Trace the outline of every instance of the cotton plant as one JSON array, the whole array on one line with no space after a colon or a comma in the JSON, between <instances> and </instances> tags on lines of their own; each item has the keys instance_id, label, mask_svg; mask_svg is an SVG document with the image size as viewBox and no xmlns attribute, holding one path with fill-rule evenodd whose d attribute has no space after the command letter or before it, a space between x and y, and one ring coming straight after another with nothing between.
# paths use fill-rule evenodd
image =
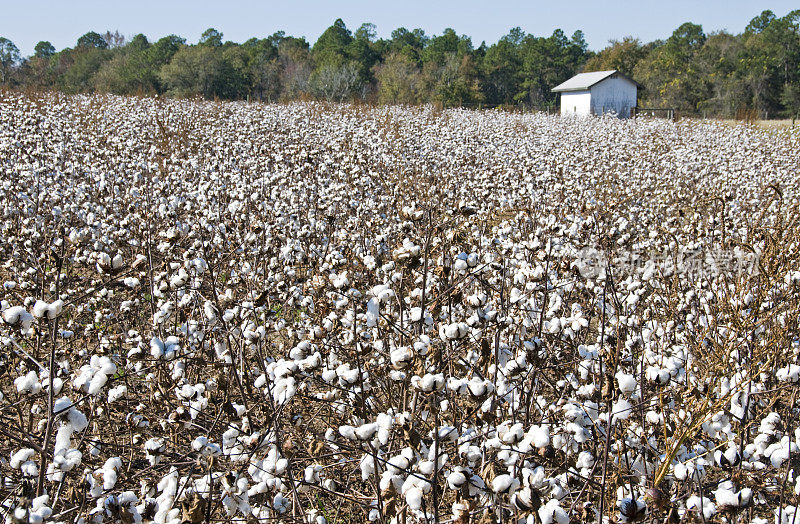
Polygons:
<instances>
[{"instance_id":1,"label":"cotton plant","mask_svg":"<svg viewBox=\"0 0 800 524\"><path fill-rule=\"evenodd\" d=\"M787 217L798 197L795 167L800 161L790 136L700 121L565 119L544 115L426 108L325 106L312 102L276 105L45 95L46 105L20 93L8 93L8 111L0 112L0 171L16 184L0 184L3 280L0 365L9 372L2 399L19 408L30 433L0 463L4 477L36 484L44 466L42 505L9 501L27 519L52 502L54 514L68 510L69 486L88 484L83 519L176 522L206 518L204 501L214 501L212 518L326 518L307 504L313 498L359 511L342 493L358 492L367 519L474 519L478 514L530 522L667 517L668 510L694 520L725 518L751 507L755 518L784 520L791 507L760 487L781 483L799 444L789 411L800 345L790 333L798 284L796 226ZM603 473L631 479L624 492L583 490L587 478L601 485ZM49 420L51 456L38 463ZM76 119L89 108L102 108L106 119ZM725 271L723 265L744 263L758 257L751 269ZM181 138L181 150L167 150L163 136Z\"/></svg>"}]
</instances>

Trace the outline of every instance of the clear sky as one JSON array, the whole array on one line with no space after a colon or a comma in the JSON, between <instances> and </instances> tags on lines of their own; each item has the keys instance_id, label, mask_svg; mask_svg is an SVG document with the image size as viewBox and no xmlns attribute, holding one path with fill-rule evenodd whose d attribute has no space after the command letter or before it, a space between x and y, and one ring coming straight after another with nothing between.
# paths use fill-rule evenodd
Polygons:
<instances>
[{"instance_id":1,"label":"clear sky","mask_svg":"<svg viewBox=\"0 0 800 524\"><path fill-rule=\"evenodd\" d=\"M352 31L366 21L376 24L379 37L388 37L393 29L401 26L411 29L420 27L428 34L440 34L447 26L472 37L475 47L481 42L494 43L512 27L519 26L528 33L547 36L560 27L568 36L578 29L582 30L591 49L601 50L609 39L632 35L646 41L668 37L675 28L687 21L701 24L707 33L724 29L736 33L741 32L749 21L766 8L781 16L800 7L798 0L664 0L657 2L646 0L602 1L598 0L542 1L495 0L491 1L453 0L397 0L390 2L359 0L324 1L318 0L249 1L245 0L126 0L0 0L0 35L10 39L18 46L23 56L30 56L37 41L48 40L58 49L74 46L78 37L89 31L117 30L129 37L141 31L152 41L168 34L178 34L194 44L205 29L213 27L222 32L225 40L241 42L253 36L265 37L281 29L291 36L305 36L311 44L337 18L342 18Z\"/></svg>"}]
</instances>

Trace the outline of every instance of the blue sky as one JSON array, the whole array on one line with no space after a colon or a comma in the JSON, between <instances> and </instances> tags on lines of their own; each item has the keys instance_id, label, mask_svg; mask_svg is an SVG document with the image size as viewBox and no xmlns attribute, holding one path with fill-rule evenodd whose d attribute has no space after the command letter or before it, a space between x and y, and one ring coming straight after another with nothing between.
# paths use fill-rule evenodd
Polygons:
<instances>
[{"instance_id":1,"label":"blue sky","mask_svg":"<svg viewBox=\"0 0 800 524\"><path fill-rule=\"evenodd\" d=\"M266 1L226 0L211 2L200 0L155 1L79 0L35 1L0 0L0 35L13 40L24 56L31 55L38 40L50 40L58 50L74 45L78 37L88 31L118 30L127 36L142 32L151 40L174 33L194 43L206 28L213 27L224 33L224 39L241 42L252 36L265 37L281 29L292 36L305 36L311 43L337 18L341 17L352 31L365 21L376 24L379 37L388 37L393 29L403 26L409 29L420 27L428 34L439 34L446 26L471 36L476 47L483 39L490 45L515 26L535 35L550 35L555 28L562 28L569 36L577 29L583 30L590 48L596 50L603 48L609 39L632 35L647 41L667 37L683 22L690 21L701 24L706 32L725 29L739 33L751 19L765 9L772 9L779 17L800 6L796 0L749 1L741 0L687 0L651 2L647 0L604 2L598 0L546 1L496 0L492 1L414 0L387 2L359 0L325 1L302 0Z\"/></svg>"}]
</instances>

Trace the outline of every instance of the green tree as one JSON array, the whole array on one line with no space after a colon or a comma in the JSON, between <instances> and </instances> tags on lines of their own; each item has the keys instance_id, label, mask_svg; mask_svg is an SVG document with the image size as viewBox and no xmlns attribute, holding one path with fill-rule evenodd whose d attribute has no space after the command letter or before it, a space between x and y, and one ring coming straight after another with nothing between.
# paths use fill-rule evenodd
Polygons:
<instances>
[{"instance_id":1,"label":"green tree","mask_svg":"<svg viewBox=\"0 0 800 524\"><path fill-rule=\"evenodd\" d=\"M352 34L341 19L337 19L334 23L321 34L311 50L311 56L318 68L328 65L339 66L344 64L349 59L348 47L353 40Z\"/></svg>"},{"instance_id":2,"label":"green tree","mask_svg":"<svg viewBox=\"0 0 800 524\"><path fill-rule=\"evenodd\" d=\"M520 74L521 64L520 47L525 37L525 33L517 26L496 43L488 48L481 63L483 76L483 89L487 103L498 104L509 104L513 103L515 95L520 91L522 78Z\"/></svg>"},{"instance_id":3,"label":"green tree","mask_svg":"<svg viewBox=\"0 0 800 524\"><path fill-rule=\"evenodd\" d=\"M421 73L414 60L401 51L395 51L389 55L382 64L375 66L375 77L377 81L377 93L378 101L383 104L414 104L424 100L424 83Z\"/></svg>"},{"instance_id":4,"label":"green tree","mask_svg":"<svg viewBox=\"0 0 800 524\"><path fill-rule=\"evenodd\" d=\"M221 47L223 43L222 41L223 35L222 33L213 28L209 28L203 32L199 41L199 45L202 45L212 47Z\"/></svg>"},{"instance_id":5,"label":"green tree","mask_svg":"<svg viewBox=\"0 0 800 524\"><path fill-rule=\"evenodd\" d=\"M645 85L648 104L657 104L690 112L697 112L709 95L709 87L696 59L705 42L706 38L701 26L687 22L678 27L663 45L651 52L646 59L640 61L634 71L635 77Z\"/></svg>"},{"instance_id":6,"label":"green tree","mask_svg":"<svg viewBox=\"0 0 800 524\"><path fill-rule=\"evenodd\" d=\"M113 56L111 51L104 48L80 46L70 50L65 50L57 54L59 74L57 84L60 89L68 93L92 92L95 88L94 77L106 61Z\"/></svg>"},{"instance_id":7,"label":"green tree","mask_svg":"<svg viewBox=\"0 0 800 524\"><path fill-rule=\"evenodd\" d=\"M223 67L221 53L212 46L199 45L197 46L186 46L179 49L168 63L161 68L159 76L169 94L179 97L189 97L198 95L208 98L213 98L216 94L216 90Z\"/></svg>"},{"instance_id":8,"label":"green tree","mask_svg":"<svg viewBox=\"0 0 800 524\"><path fill-rule=\"evenodd\" d=\"M0 37L0 84L5 84L10 83L12 72L20 60L19 48L10 40L4 37Z\"/></svg>"},{"instance_id":9,"label":"green tree","mask_svg":"<svg viewBox=\"0 0 800 524\"><path fill-rule=\"evenodd\" d=\"M415 29L409 32L405 27L401 27L391 32L391 40L388 41L387 50L388 54L397 53L401 53L418 65L421 65L421 56L422 52L429 40L422 29Z\"/></svg>"},{"instance_id":10,"label":"green tree","mask_svg":"<svg viewBox=\"0 0 800 524\"><path fill-rule=\"evenodd\" d=\"M748 96L747 91L738 73L738 60L742 50L742 38L726 32L718 32L708 36L703 46L695 57L701 75L706 78L709 87L709 91L706 99L700 102L698 109L713 114L728 117L734 117L739 109L748 106Z\"/></svg>"},{"instance_id":11,"label":"green tree","mask_svg":"<svg viewBox=\"0 0 800 524\"><path fill-rule=\"evenodd\" d=\"M363 84L369 83L372 79L371 75L371 71L374 65L379 61L380 57L375 45L376 39L376 34L375 25L370 23L364 23L356 31L353 38L346 48L346 53L352 63L356 65L359 75L359 81Z\"/></svg>"},{"instance_id":12,"label":"green tree","mask_svg":"<svg viewBox=\"0 0 800 524\"><path fill-rule=\"evenodd\" d=\"M555 94L551 92L552 87L566 80L578 72L583 66L588 56L586 43L581 32L575 32L571 38L567 38L563 31L556 29L551 36L546 38L527 35L524 39L521 46L521 74L523 79L520 85L520 90L515 96L515 100L540 108L551 107L555 102Z\"/></svg>"},{"instance_id":13,"label":"green tree","mask_svg":"<svg viewBox=\"0 0 800 524\"><path fill-rule=\"evenodd\" d=\"M97 72L94 79L95 89L102 92L110 92L118 94L138 94L153 93L158 91L157 69L152 66L149 59L151 46L144 35L139 34L134 37L129 44L117 50L112 58L103 64Z\"/></svg>"},{"instance_id":14,"label":"green tree","mask_svg":"<svg viewBox=\"0 0 800 524\"><path fill-rule=\"evenodd\" d=\"M107 49L109 45L107 41L99 33L91 31L86 33L79 38L76 45L79 48L92 49Z\"/></svg>"},{"instance_id":15,"label":"green tree","mask_svg":"<svg viewBox=\"0 0 800 524\"><path fill-rule=\"evenodd\" d=\"M620 40L611 39L607 47L594 56L588 59L583 69L586 72L595 71L616 70L630 77L633 77L635 68L638 63L647 56L648 52L647 48L643 46L640 40L631 36L627 36Z\"/></svg>"},{"instance_id":16,"label":"green tree","mask_svg":"<svg viewBox=\"0 0 800 524\"><path fill-rule=\"evenodd\" d=\"M48 41L41 41L36 44L34 51L34 56L37 58L48 58L54 55L56 51L53 45Z\"/></svg>"}]
</instances>

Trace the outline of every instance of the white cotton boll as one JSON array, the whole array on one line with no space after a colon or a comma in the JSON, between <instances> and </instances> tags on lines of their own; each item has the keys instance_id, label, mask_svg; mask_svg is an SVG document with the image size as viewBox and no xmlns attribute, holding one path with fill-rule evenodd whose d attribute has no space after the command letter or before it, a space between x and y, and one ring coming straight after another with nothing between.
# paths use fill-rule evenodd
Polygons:
<instances>
[{"instance_id":1,"label":"white cotton boll","mask_svg":"<svg viewBox=\"0 0 800 524\"><path fill-rule=\"evenodd\" d=\"M88 391L88 395L95 395L99 393L108 381L108 377L102 372L99 372L94 375L89 384Z\"/></svg>"},{"instance_id":2,"label":"white cotton boll","mask_svg":"<svg viewBox=\"0 0 800 524\"><path fill-rule=\"evenodd\" d=\"M3 320L8 324L14 327L20 327L25 330L29 329L34 318L23 306L13 306L3 310Z\"/></svg>"},{"instance_id":3,"label":"white cotton boll","mask_svg":"<svg viewBox=\"0 0 800 524\"><path fill-rule=\"evenodd\" d=\"M558 499L552 499L543 506L539 508L538 513L542 524L569 524L569 518L565 510L560 505Z\"/></svg>"},{"instance_id":4,"label":"white cotton boll","mask_svg":"<svg viewBox=\"0 0 800 524\"><path fill-rule=\"evenodd\" d=\"M715 498L715 502L717 507L728 506L734 508L738 508L739 504L739 500L736 493L729 489L718 489L713 492Z\"/></svg>"},{"instance_id":5,"label":"white cotton boll","mask_svg":"<svg viewBox=\"0 0 800 524\"><path fill-rule=\"evenodd\" d=\"M35 371L30 371L25 375L21 376L14 380L15 387L19 393L26 393L37 394L42 390L42 386Z\"/></svg>"},{"instance_id":6,"label":"white cotton boll","mask_svg":"<svg viewBox=\"0 0 800 524\"><path fill-rule=\"evenodd\" d=\"M361 426L354 431L359 440L366 441L372 439L372 438L378 430L378 425L375 423L369 423Z\"/></svg>"},{"instance_id":7,"label":"white cotton boll","mask_svg":"<svg viewBox=\"0 0 800 524\"><path fill-rule=\"evenodd\" d=\"M55 301L48 306L46 314L48 319L52 320L59 316L62 312L63 308L63 301L59 299Z\"/></svg>"},{"instance_id":8,"label":"white cotton boll","mask_svg":"<svg viewBox=\"0 0 800 524\"><path fill-rule=\"evenodd\" d=\"M477 397L481 397L491 392L492 386L491 382L477 378L478 377L473 377L468 384L469 391L473 396Z\"/></svg>"},{"instance_id":9,"label":"white cotton boll","mask_svg":"<svg viewBox=\"0 0 800 524\"><path fill-rule=\"evenodd\" d=\"M774 468L780 468L783 464L789 457L789 446L780 446L768 455L771 463Z\"/></svg>"},{"instance_id":10,"label":"white cotton boll","mask_svg":"<svg viewBox=\"0 0 800 524\"><path fill-rule=\"evenodd\" d=\"M86 416L80 411L72 407L67 413L67 418L70 424L75 431L81 431L86 428L88 424L88 420Z\"/></svg>"},{"instance_id":11,"label":"white cotton boll","mask_svg":"<svg viewBox=\"0 0 800 524\"><path fill-rule=\"evenodd\" d=\"M550 433L548 425L533 425L529 431L529 436L530 436L532 445L537 448L542 448L547 447L550 443Z\"/></svg>"},{"instance_id":12,"label":"white cotton boll","mask_svg":"<svg viewBox=\"0 0 800 524\"><path fill-rule=\"evenodd\" d=\"M466 484L468 471L463 468L455 468L447 477L447 482L450 489L457 490L464 486Z\"/></svg>"},{"instance_id":13,"label":"white cotton boll","mask_svg":"<svg viewBox=\"0 0 800 524\"><path fill-rule=\"evenodd\" d=\"M504 493L510 493L516 490L519 486L519 481L515 478L507 474L499 475L492 480L492 489L494 492L499 494Z\"/></svg>"},{"instance_id":14,"label":"white cotton boll","mask_svg":"<svg viewBox=\"0 0 800 524\"><path fill-rule=\"evenodd\" d=\"M673 476L678 480L686 480L688 472L688 468L682 463L677 463L673 468Z\"/></svg>"},{"instance_id":15,"label":"white cotton boll","mask_svg":"<svg viewBox=\"0 0 800 524\"><path fill-rule=\"evenodd\" d=\"M103 482L103 490L106 491L112 490L115 486L118 478L117 472L122 466L121 461L118 457L114 457L107 460L104 465L102 470Z\"/></svg>"},{"instance_id":16,"label":"white cotton boll","mask_svg":"<svg viewBox=\"0 0 800 524\"><path fill-rule=\"evenodd\" d=\"M590 451L585 450L580 452L576 461L576 467L581 469L586 468L590 468L594 465L595 461L593 456Z\"/></svg>"},{"instance_id":17,"label":"white cotton boll","mask_svg":"<svg viewBox=\"0 0 800 524\"><path fill-rule=\"evenodd\" d=\"M157 337L153 337L150 342L151 354L152 357L157 359L164 356L165 346L163 342Z\"/></svg>"},{"instance_id":18,"label":"white cotton boll","mask_svg":"<svg viewBox=\"0 0 800 524\"><path fill-rule=\"evenodd\" d=\"M501 438L502 442L509 445L515 444L523 439L524 435L523 427L522 423L514 423L508 430L504 432Z\"/></svg>"},{"instance_id":19,"label":"white cotton boll","mask_svg":"<svg viewBox=\"0 0 800 524\"><path fill-rule=\"evenodd\" d=\"M777 371L776 376L779 381L795 383L800 381L800 365L794 364L790 364L783 368L782 368Z\"/></svg>"},{"instance_id":20,"label":"white cotton boll","mask_svg":"<svg viewBox=\"0 0 800 524\"><path fill-rule=\"evenodd\" d=\"M418 463L417 467L419 471L422 475L428 476L432 474L434 470L434 462L430 460L423 460Z\"/></svg>"},{"instance_id":21,"label":"white cotton boll","mask_svg":"<svg viewBox=\"0 0 800 524\"><path fill-rule=\"evenodd\" d=\"M404 346L394 350L390 353L390 357L392 365L395 369L405 369L410 364L414 357L414 354L410 347Z\"/></svg>"},{"instance_id":22,"label":"white cotton boll","mask_svg":"<svg viewBox=\"0 0 800 524\"><path fill-rule=\"evenodd\" d=\"M356 427L349 425L343 425L339 427L339 433L344 437L350 440L357 440L356 431Z\"/></svg>"},{"instance_id":23,"label":"white cotton boll","mask_svg":"<svg viewBox=\"0 0 800 524\"><path fill-rule=\"evenodd\" d=\"M636 378L632 375L624 373L620 371L615 375L617 380L620 391L628 395L635 391L637 384Z\"/></svg>"},{"instance_id":24,"label":"white cotton boll","mask_svg":"<svg viewBox=\"0 0 800 524\"><path fill-rule=\"evenodd\" d=\"M11 468L15 470L20 468L22 464L26 462L35 455L35 450L28 448L24 448L14 453L10 458L10 463Z\"/></svg>"},{"instance_id":25,"label":"white cotton boll","mask_svg":"<svg viewBox=\"0 0 800 524\"><path fill-rule=\"evenodd\" d=\"M117 368L113 361L108 357L104 357L99 358L98 365L99 371L107 375L112 375L116 373Z\"/></svg>"},{"instance_id":26,"label":"white cotton boll","mask_svg":"<svg viewBox=\"0 0 800 524\"><path fill-rule=\"evenodd\" d=\"M73 426L68 424L61 424L59 428L56 433L55 442L55 451L66 449L70 447L71 443L71 438L74 431Z\"/></svg>"},{"instance_id":27,"label":"white cotton boll","mask_svg":"<svg viewBox=\"0 0 800 524\"><path fill-rule=\"evenodd\" d=\"M617 401L613 404L612 415L612 423L622 420L626 420L630 417L632 410L632 406L630 402L626 399L622 398Z\"/></svg>"},{"instance_id":28,"label":"white cotton boll","mask_svg":"<svg viewBox=\"0 0 800 524\"><path fill-rule=\"evenodd\" d=\"M49 304L41 300L37 300L33 307L32 313L35 318L40 319L48 315Z\"/></svg>"},{"instance_id":29,"label":"white cotton boll","mask_svg":"<svg viewBox=\"0 0 800 524\"><path fill-rule=\"evenodd\" d=\"M409 508L416 511L420 509L422 505L422 501L423 495L422 491L416 487L412 487L405 491L404 495Z\"/></svg>"},{"instance_id":30,"label":"white cotton boll","mask_svg":"<svg viewBox=\"0 0 800 524\"><path fill-rule=\"evenodd\" d=\"M444 337L441 337L445 340L453 340L458 338L459 333L458 324L449 324L444 327Z\"/></svg>"},{"instance_id":31,"label":"white cotton boll","mask_svg":"<svg viewBox=\"0 0 800 524\"><path fill-rule=\"evenodd\" d=\"M709 520L716 512L716 506L709 498L705 497L701 498L695 495L691 495L686 502L686 507L687 511L693 512L698 515L702 512L704 519Z\"/></svg>"},{"instance_id":32,"label":"white cotton boll","mask_svg":"<svg viewBox=\"0 0 800 524\"><path fill-rule=\"evenodd\" d=\"M365 454L361 459L359 465L361 472L361 476L363 481L367 481L373 474L375 470L374 467L374 460L373 456Z\"/></svg>"}]
</instances>

